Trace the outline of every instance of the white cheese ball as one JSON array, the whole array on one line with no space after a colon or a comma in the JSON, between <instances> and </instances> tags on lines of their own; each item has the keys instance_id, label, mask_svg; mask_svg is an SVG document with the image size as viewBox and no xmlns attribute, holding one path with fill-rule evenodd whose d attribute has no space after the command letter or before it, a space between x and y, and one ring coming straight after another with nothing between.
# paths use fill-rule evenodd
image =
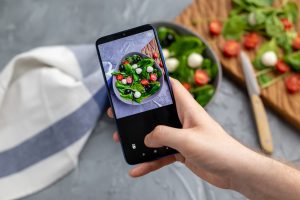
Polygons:
<instances>
[{"instance_id":1,"label":"white cheese ball","mask_svg":"<svg viewBox=\"0 0 300 200\"><path fill-rule=\"evenodd\" d=\"M127 84L127 83L126 79L122 79L121 83L122 81L122 84Z\"/></svg>"},{"instance_id":2,"label":"white cheese ball","mask_svg":"<svg viewBox=\"0 0 300 200\"><path fill-rule=\"evenodd\" d=\"M136 73L139 74L143 71L142 70L141 68L136 68Z\"/></svg>"},{"instance_id":3,"label":"white cheese ball","mask_svg":"<svg viewBox=\"0 0 300 200\"><path fill-rule=\"evenodd\" d=\"M248 24L252 25L250 26L255 26L256 24L256 18L255 13L250 13L248 16Z\"/></svg>"},{"instance_id":4,"label":"white cheese ball","mask_svg":"<svg viewBox=\"0 0 300 200\"><path fill-rule=\"evenodd\" d=\"M269 51L265 52L262 56L261 61L263 65L267 67L271 67L275 66L278 60L276 53L273 51Z\"/></svg>"},{"instance_id":5,"label":"white cheese ball","mask_svg":"<svg viewBox=\"0 0 300 200\"><path fill-rule=\"evenodd\" d=\"M149 73L153 72L153 67L152 66L148 66L147 69L148 74Z\"/></svg>"},{"instance_id":6,"label":"white cheese ball","mask_svg":"<svg viewBox=\"0 0 300 200\"><path fill-rule=\"evenodd\" d=\"M169 50L164 48L163 50L162 48L162 51L164 58L169 58L170 54Z\"/></svg>"},{"instance_id":7,"label":"white cheese ball","mask_svg":"<svg viewBox=\"0 0 300 200\"><path fill-rule=\"evenodd\" d=\"M174 72L177 68L179 64L179 61L175 58L169 58L167 59L166 60L166 65L169 72Z\"/></svg>"},{"instance_id":8,"label":"white cheese ball","mask_svg":"<svg viewBox=\"0 0 300 200\"><path fill-rule=\"evenodd\" d=\"M133 64L132 67L134 69L135 69L139 66L137 64Z\"/></svg>"},{"instance_id":9,"label":"white cheese ball","mask_svg":"<svg viewBox=\"0 0 300 200\"><path fill-rule=\"evenodd\" d=\"M203 60L203 56L200 54L196 53L192 53L188 56L187 63L188 61L188 66L192 68L200 67L202 64Z\"/></svg>"},{"instance_id":10,"label":"white cheese ball","mask_svg":"<svg viewBox=\"0 0 300 200\"><path fill-rule=\"evenodd\" d=\"M134 97L136 98L140 98L141 97L141 93L137 91L134 93Z\"/></svg>"}]
</instances>

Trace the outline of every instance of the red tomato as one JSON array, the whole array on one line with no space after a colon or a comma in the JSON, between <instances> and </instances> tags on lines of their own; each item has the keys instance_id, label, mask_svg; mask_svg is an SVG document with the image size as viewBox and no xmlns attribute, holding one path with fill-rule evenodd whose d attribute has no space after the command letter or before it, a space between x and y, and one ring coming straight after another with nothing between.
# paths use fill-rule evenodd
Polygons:
<instances>
[{"instance_id":1,"label":"red tomato","mask_svg":"<svg viewBox=\"0 0 300 200\"><path fill-rule=\"evenodd\" d=\"M240 46L238 42L234 40L228 40L225 44L223 50L224 55L228 57L234 57L238 55L240 51Z\"/></svg>"},{"instance_id":2,"label":"red tomato","mask_svg":"<svg viewBox=\"0 0 300 200\"><path fill-rule=\"evenodd\" d=\"M295 93L299 91L300 91L300 75L298 75L294 74L290 76L285 79L285 84L287 89L289 93Z\"/></svg>"},{"instance_id":3,"label":"red tomato","mask_svg":"<svg viewBox=\"0 0 300 200\"><path fill-rule=\"evenodd\" d=\"M290 30L293 26L293 25L287 18L284 18L280 19L280 20L283 25L285 30Z\"/></svg>"},{"instance_id":4,"label":"red tomato","mask_svg":"<svg viewBox=\"0 0 300 200\"><path fill-rule=\"evenodd\" d=\"M153 52L152 57L154 58L152 59L157 59L158 57L158 53L157 52Z\"/></svg>"},{"instance_id":5,"label":"red tomato","mask_svg":"<svg viewBox=\"0 0 300 200\"><path fill-rule=\"evenodd\" d=\"M126 79L127 84L131 84L133 81L132 77L130 76L129 75Z\"/></svg>"},{"instance_id":6,"label":"red tomato","mask_svg":"<svg viewBox=\"0 0 300 200\"><path fill-rule=\"evenodd\" d=\"M221 22L217 20L214 20L210 22L209 26L209 30L212 35L218 36L222 31L222 26Z\"/></svg>"},{"instance_id":7,"label":"red tomato","mask_svg":"<svg viewBox=\"0 0 300 200\"><path fill-rule=\"evenodd\" d=\"M162 61L160 61L159 65L162 69L163 65Z\"/></svg>"},{"instance_id":8,"label":"red tomato","mask_svg":"<svg viewBox=\"0 0 300 200\"><path fill-rule=\"evenodd\" d=\"M191 88L191 85L189 83L183 82L182 84L184 88L188 90L188 92Z\"/></svg>"},{"instance_id":9,"label":"red tomato","mask_svg":"<svg viewBox=\"0 0 300 200\"><path fill-rule=\"evenodd\" d=\"M290 71L290 67L282 60L278 60L275 67L276 67L276 70L281 73L284 73Z\"/></svg>"},{"instance_id":10,"label":"red tomato","mask_svg":"<svg viewBox=\"0 0 300 200\"><path fill-rule=\"evenodd\" d=\"M253 32L253 33L246 34L244 37L244 41L243 43L245 47L245 48L249 49L253 49L258 45L260 41L260 36L259 38L258 34Z\"/></svg>"},{"instance_id":11,"label":"red tomato","mask_svg":"<svg viewBox=\"0 0 300 200\"><path fill-rule=\"evenodd\" d=\"M152 81L156 81L157 79L157 75L153 73L151 73L150 76L150 80Z\"/></svg>"},{"instance_id":12,"label":"red tomato","mask_svg":"<svg viewBox=\"0 0 300 200\"><path fill-rule=\"evenodd\" d=\"M300 35L299 35L293 40L293 44L292 45L295 50L300 50Z\"/></svg>"},{"instance_id":13,"label":"red tomato","mask_svg":"<svg viewBox=\"0 0 300 200\"><path fill-rule=\"evenodd\" d=\"M116 77L117 80L121 81L123 79L123 75L120 74L119 73Z\"/></svg>"},{"instance_id":14,"label":"red tomato","mask_svg":"<svg viewBox=\"0 0 300 200\"><path fill-rule=\"evenodd\" d=\"M145 86L149 84L148 80L144 79L142 79L141 82L142 85Z\"/></svg>"},{"instance_id":15,"label":"red tomato","mask_svg":"<svg viewBox=\"0 0 300 200\"><path fill-rule=\"evenodd\" d=\"M199 69L198 68L195 72L194 79L195 83L200 86L202 86L208 83L209 81L209 77L206 71Z\"/></svg>"},{"instance_id":16,"label":"red tomato","mask_svg":"<svg viewBox=\"0 0 300 200\"><path fill-rule=\"evenodd\" d=\"M130 61L127 60L123 61L124 66L125 64L129 64L129 62Z\"/></svg>"}]
</instances>

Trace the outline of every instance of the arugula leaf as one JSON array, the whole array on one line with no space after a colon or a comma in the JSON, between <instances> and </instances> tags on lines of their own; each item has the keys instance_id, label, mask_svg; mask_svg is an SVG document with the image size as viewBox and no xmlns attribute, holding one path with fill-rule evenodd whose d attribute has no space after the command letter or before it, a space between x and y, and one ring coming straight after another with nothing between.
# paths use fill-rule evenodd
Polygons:
<instances>
[{"instance_id":1,"label":"arugula leaf","mask_svg":"<svg viewBox=\"0 0 300 200\"><path fill-rule=\"evenodd\" d=\"M286 32L282 32L282 34L277 37L276 38L277 44L281 47L282 47L285 53L288 54L292 53L293 50L292 45L294 39L297 35L298 34L294 31L288 31Z\"/></svg>"},{"instance_id":2,"label":"arugula leaf","mask_svg":"<svg viewBox=\"0 0 300 200\"><path fill-rule=\"evenodd\" d=\"M273 52L278 53L278 47L275 39L270 40L272 41L266 42L263 44L261 46L258 51L254 60L253 63L256 69L262 69L267 68L262 64L261 59L263 54L268 51L275 51Z\"/></svg>"},{"instance_id":3,"label":"arugula leaf","mask_svg":"<svg viewBox=\"0 0 300 200\"><path fill-rule=\"evenodd\" d=\"M145 58L143 59L140 61L139 61L137 65L140 67L142 67L153 66L153 65L155 61L153 59L149 58Z\"/></svg>"},{"instance_id":4,"label":"arugula leaf","mask_svg":"<svg viewBox=\"0 0 300 200\"><path fill-rule=\"evenodd\" d=\"M300 72L300 51L296 51L298 52L295 52L285 56L284 59L285 62L291 66L291 68L298 72Z\"/></svg>"},{"instance_id":5,"label":"arugula leaf","mask_svg":"<svg viewBox=\"0 0 300 200\"><path fill-rule=\"evenodd\" d=\"M144 93L145 91L144 87L139 83L134 83L131 87L131 89L135 91L139 91L140 93Z\"/></svg>"},{"instance_id":6,"label":"arugula leaf","mask_svg":"<svg viewBox=\"0 0 300 200\"><path fill-rule=\"evenodd\" d=\"M230 17L229 17L227 21L225 22L223 30L223 36L227 39L232 39L239 40L242 34L243 36L245 29L247 25L247 22L246 15L234 15Z\"/></svg>"},{"instance_id":7,"label":"arugula leaf","mask_svg":"<svg viewBox=\"0 0 300 200\"><path fill-rule=\"evenodd\" d=\"M249 4L251 4L256 6L257 7L264 7L271 6L273 4L273 0L244 0Z\"/></svg>"}]
</instances>

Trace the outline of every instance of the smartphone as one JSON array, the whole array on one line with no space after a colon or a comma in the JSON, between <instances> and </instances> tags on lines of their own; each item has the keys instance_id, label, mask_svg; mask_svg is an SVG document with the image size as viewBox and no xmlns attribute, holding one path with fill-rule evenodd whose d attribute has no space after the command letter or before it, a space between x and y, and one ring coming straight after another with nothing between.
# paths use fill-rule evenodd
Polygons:
<instances>
[{"instance_id":1,"label":"smartphone","mask_svg":"<svg viewBox=\"0 0 300 200\"><path fill-rule=\"evenodd\" d=\"M118 132L125 159L130 164L135 164L154 160L169 155L176 153L176 151L168 147L154 148L149 148L145 146L144 141L145 136L153 130L158 125L165 125L180 128L182 127L178 117L174 97L169 79L167 70L155 28L148 24L99 38L96 42L96 47L107 89L109 98L116 122Z\"/></svg>"}]
</instances>

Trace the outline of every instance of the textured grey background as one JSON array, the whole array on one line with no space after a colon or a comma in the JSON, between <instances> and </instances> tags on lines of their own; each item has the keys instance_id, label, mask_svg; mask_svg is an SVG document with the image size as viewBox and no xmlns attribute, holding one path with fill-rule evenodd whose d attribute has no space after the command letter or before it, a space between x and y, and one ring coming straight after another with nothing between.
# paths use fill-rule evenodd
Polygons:
<instances>
[{"instance_id":1,"label":"textured grey background","mask_svg":"<svg viewBox=\"0 0 300 200\"><path fill-rule=\"evenodd\" d=\"M51 1L31 0L0 0L0 64L1 68L16 54L37 46L63 44L72 44L93 43L99 36L153 21L164 20L171 20L188 4L189 0L167 0L163 1L155 0L149 0L145 1L137 0L120 1L114 0L101 1L97 0L55 0ZM172 199L176 200L191 199L244 199L241 195L231 191L218 189L202 181L193 175L180 164L176 164L165 168L159 171L138 179L132 179L126 174L129 167L125 162L122 156L120 147L111 140L112 133L115 129L114 122L103 116L79 158L80 162L78 168L52 186L40 192L24 199L30 200L47 199L123 199L142 199L146 200L157 199ZM243 143L252 148L259 149L258 143L248 98L244 90L236 86L225 76L220 90L215 100L208 109L209 113L232 135ZM300 131L293 128L268 110L268 114L273 135L275 148L274 157L300 163Z\"/></svg>"}]
</instances>

